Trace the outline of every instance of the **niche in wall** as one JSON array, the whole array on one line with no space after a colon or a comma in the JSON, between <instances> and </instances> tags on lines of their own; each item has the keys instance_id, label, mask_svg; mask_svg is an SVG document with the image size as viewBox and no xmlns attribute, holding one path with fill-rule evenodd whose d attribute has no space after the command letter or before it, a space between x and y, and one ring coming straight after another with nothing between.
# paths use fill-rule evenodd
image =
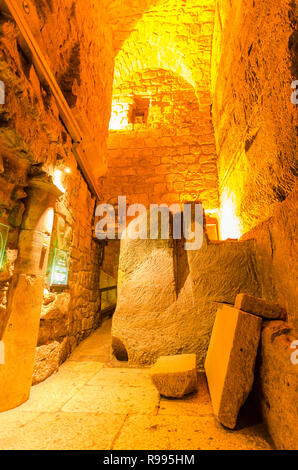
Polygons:
<instances>
[{"instance_id":1,"label":"niche in wall","mask_svg":"<svg viewBox=\"0 0 298 470\"><path fill-rule=\"evenodd\" d=\"M149 111L150 103L150 98L149 98L137 96L133 97L134 102L130 105L129 112L128 120L129 124L146 124L148 120Z\"/></svg>"}]
</instances>

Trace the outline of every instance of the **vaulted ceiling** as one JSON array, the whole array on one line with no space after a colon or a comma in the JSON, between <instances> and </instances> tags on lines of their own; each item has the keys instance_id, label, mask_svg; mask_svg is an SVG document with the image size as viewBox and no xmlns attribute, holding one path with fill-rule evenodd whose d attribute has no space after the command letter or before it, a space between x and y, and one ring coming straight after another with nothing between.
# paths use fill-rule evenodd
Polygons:
<instances>
[{"instance_id":1,"label":"vaulted ceiling","mask_svg":"<svg viewBox=\"0 0 298 470\"><path fill-rule=\"evenodd\" d=\"M136 72L140 70L161 68L169 70L182 77L198 91L210 91L210 68L215 9L215 0L139 0L118 1L111 2L108 12L113 30L115 52L116 56L115 65L115 86L124 81Z\"/></svg>"}]
</instances>

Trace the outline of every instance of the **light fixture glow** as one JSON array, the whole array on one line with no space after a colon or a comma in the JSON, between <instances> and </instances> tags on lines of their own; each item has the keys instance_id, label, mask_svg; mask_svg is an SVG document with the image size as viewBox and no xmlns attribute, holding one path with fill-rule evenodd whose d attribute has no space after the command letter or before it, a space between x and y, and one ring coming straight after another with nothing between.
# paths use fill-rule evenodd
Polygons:
<instances>
[{"instance_id":1,"label":"light fixture glow","mask_svg":"<svg viewBox=\"0 0 298 470\"><path fill-rule=\"evenodd\" d=\"M55 169L54 171L53 182L59 190L63 193L66 191L62 183L62 171L58 169Z\"/></svg>"},{"instance_id":2,"label":"light fixture glow","mask_svg":"<svg viewBox=\"0 0 298 470\"><path fill-rule=\"evenodd\" d=\"M232 192L224 191L221 197L220 222L220 229L221 239L225 240L229 238L238 239L242 234L241 226L240 221L236 213L237 207L237 202L235 194Z\"/></svg>"}]
</instances>

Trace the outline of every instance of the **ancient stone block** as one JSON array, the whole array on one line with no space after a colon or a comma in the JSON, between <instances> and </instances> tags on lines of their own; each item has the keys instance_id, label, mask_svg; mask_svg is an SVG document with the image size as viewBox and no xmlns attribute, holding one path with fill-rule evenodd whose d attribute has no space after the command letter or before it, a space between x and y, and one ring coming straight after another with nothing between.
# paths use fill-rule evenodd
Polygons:
<instances>
[{"instance_id":1,"label":"ancient stone block","mask_svg":"<svg viewBox=\"0 0 298 470\"><path fill-rule=\"evenodd\" d=\"M196 358L195 354L182 354L184 355L168 356L164 356L160 357L150 371L150 375L153 383L156 387L161 395L168 397L180 398L187 394L194 392L197 388L197 377Z\"/></svg>"},{"instance_id":2,"label":"ancient stone block","mask_svg":"<svg viewBox=\"0 0 298 470\"><path fill-rule=\"evenodd\" d=\"M254 265L253 244L245 242L232 242L210 243L205 237L202 249L195 251L185 251L182 243L178 244L171 240L121 240L119 269L117 306L113 318L112 331L115 355L118 355L118 344L124 345L129 362L136 364L152 364L161 356L189 353L196 353L198 367L203 367L217 309L220 303L234 303L236 295L242 290L259 296L259 286L254 274L256 270ZM120 356L124 356L122 347Z\"/></svg>"},{"instance_id":3,"label":"ancient stone block","mask_svg":"<svg viewBox=\"0 0 298 470\"><path fill-rule=\"evenodd\" d=\"M275 303L264 300L264 299L245 294L238 294L235 301L235 308L239 309L252 314L262 317L266 319L285 319L286 315L285 309L284 309L279 305Z\"/></svg>"},{"instance_id":4,"label":"ancient stone block","mask_svg":"<svg viewBox=\"0 0 298 470\"><path fill-rule=\"evenodd\" d=\"M258 317L229 306L224 306L218 310L205 363L205 367L214 414L223 425L229 428L234 429L236 425L239 411L241 407L245 402L251 390L254 379L254 369L258 345L259 343L262 319Z\"/></svg>"},{"instance_id":5,"label":"ancient stone block","mask_svg":"<svg viewBox=\"0 0 298 470\"><path fill-rule=\"evenodd\" d=\"M60 293L55 296L52 302L47 302L49 295L46 295L46 301L42 308L40 322L38 345L46 344L62 338L68 335L69 331L71 315L69 308L70 308L70 294L66 292Z\"/></svg>"},{"instance_id":6,"label":"ancient stone block","mask_svg":"<svg viewBox=\"0 0 298 470\"><path fill-rule=\"evenodd\" d=\"M37 384L47 379L47 378L58 370L61 361L66 351L67 343L67 339L66 337L62 343L55 341L52 343L38 347L36 350L34 368L32 380L32 385Z\"/></svg>"}]
</instances>

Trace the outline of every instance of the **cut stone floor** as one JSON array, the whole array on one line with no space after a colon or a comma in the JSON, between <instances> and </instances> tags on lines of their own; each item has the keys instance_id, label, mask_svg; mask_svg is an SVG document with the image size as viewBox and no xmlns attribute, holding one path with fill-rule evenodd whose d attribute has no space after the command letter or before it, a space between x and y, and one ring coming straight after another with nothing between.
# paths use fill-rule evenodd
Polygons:
<instances>
[{"instance_id":1,"label":"cut stone floor","mask_svg":"<svg viewBox=\"0 0 298 470\"><path fill-rule=\"evenodd\" d=\"M204 374L199 375L199 391L180 400L161 398L149 379L148 369L135 369L111 359L111 320L106 320L96 332L80 344L66 363L61 366L59 372L40 384L32 388L30 399L17 409L0 414L0 450L162 450L268 450L273 448L272 443L262 424L248 423L241 423L235 431L224 429L214 418Z\"/></svg>"}]
</instances>

